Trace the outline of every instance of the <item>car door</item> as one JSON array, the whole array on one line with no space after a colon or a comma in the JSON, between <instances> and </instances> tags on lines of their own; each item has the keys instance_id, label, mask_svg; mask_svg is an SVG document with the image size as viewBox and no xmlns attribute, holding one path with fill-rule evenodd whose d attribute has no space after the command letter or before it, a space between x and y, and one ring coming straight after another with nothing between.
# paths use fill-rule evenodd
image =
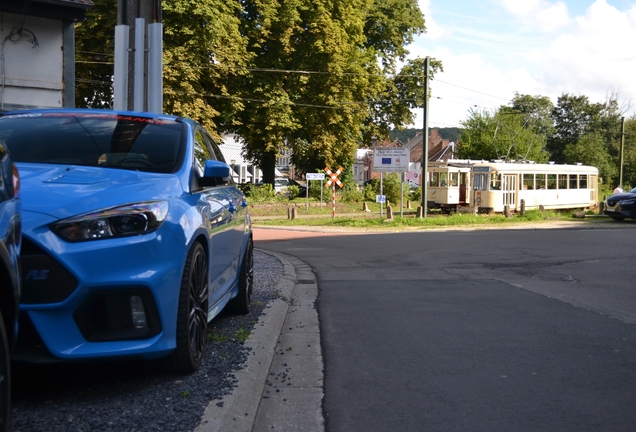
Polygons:
<instances>
[{"instance_id":1,"label":"car door","mask_svg":"<svg viewBox=\"0 0 636 432\"><path fill-rule=\"evenodd\" d=\"M247 212L247 203L246 198L242 191L236 185L232 177L230 177L230 182L226 185L218 187L217 191L222 203L231 215L228 221L229 226L228 237L231 237L231 242L233 262L233 266L238 272L238 266L240 263L240 254L245 235L245 228ZM216 159L227 163L224 158L217 144L209 135L205 134L205 136L216 157Z\"/></svg>"},{"instance_id":2,"label":"car door","mask_svg":"<svg viewBox=\"0 0 636 432\"><path fill-rule=\"evenodd\" d=\"M194 139L194 167L193 192L197 197L197 201L208 233L209 249L208 254L209 306L213 307L222 296L230 289L237 275L237 258L239 252L233 240L233 223L234 215L227 186L223 185L215 186L206 186L203 178L205 160L218 160L217 156L210 146L202 129L196 129Z\"/></svg>"}]
</instances>

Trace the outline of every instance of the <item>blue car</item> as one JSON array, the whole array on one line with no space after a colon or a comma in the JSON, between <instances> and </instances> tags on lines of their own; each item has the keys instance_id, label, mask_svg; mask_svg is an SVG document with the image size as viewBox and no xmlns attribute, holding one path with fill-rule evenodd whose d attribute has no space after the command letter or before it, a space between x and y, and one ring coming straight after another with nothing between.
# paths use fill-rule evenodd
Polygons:
<instances>
[{"instance_id":1,"label":"blue car","mask_svg":"<svg viewBox=\"0 0 636 432\"><path fill-rule=\"evenodd\" d=\"M17 330L18 309L21 289L20 283L19 256L21 244L21 223L20 214L21 202L19 196L20 180L17 168L13 162L1 138L0 139L0 284L0 430L7 430L10 407L11 382L10 359L11 350L16 340Z\"/></svg>"},{"instance_id":2,"label":"blue car","mask_svg":"<svg viewBox=\"0 0 636 432\"><path fill-rule=\"evenodd\" d=\"M21 257L23 290L20 306L20 330L14 360L35 362L140 356L146 359L167 357L178 372L191 373L199 368L207 338L207 324L226 307L237 313L248 313L253 282L253 244L251 223L244 194L235 186L217 144L196 121L180 117L147 113L60 109L11 112L0 115L0 136L6 143L20 171L23 233Z\"/></svg>"}]
</instances>

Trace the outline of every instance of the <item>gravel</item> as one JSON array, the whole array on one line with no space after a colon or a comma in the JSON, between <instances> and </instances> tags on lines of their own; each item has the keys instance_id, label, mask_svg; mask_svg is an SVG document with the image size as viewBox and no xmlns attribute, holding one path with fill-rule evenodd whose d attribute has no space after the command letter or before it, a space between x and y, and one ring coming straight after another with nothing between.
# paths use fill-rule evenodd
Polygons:
<instances>
[{"instance_id":1,"label":"gravel","mask_svg":"<svg viewBox=\"0 0 636 432\"><path fill-rule=\"evenodd\" d=\"M130 361L78 363L41 366L13 365L13 394L10 430L14 432L49 431L80 432L99 431L192 431L198 426L205 408L211 401L220 399L231 391L237 382L232 372L240 369L247 358L248 350L241 342L278 294L276 287L283 274L283 267L276 257L255 250L255 283L250 314L242 316L221 313L209 326L210 334L201 368L191 375L178 375L167 369L164 361Z\"/></svg>"}]
</instances>

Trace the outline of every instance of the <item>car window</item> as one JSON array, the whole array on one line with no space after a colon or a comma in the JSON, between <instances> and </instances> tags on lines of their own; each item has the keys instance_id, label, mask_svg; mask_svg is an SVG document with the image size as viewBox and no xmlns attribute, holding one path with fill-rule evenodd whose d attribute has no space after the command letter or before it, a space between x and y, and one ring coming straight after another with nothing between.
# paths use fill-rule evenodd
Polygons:
<instances>
[{"instance_id":1,"label":"car window","mask_svg":"<svg viewBox=\"0 0 636 432\"><path fill-rule=\"evenodd\" d=\"M195 172L199 178L203 177L204 173L204 166L206 160L217 160L206 140L202 131L198 129L195 133L194 142L194 154Z\"/></svg>"},{"instance_id":2,"label":"car window","mask_svg":"<svg viewBox=\"0 0 636 432\"><path fill-rule=\"evenodd\" d=\"M53 113L21 114L10 114L0 117L0 139L4 140L15 161L26 163L67 164L125 169L162 173L171 173L176 171L182 155L183 139L183 124L173 120L99 113L55 112Z\"/></svg>"},{"instance_id":3,"label":"car window","mask_svg":"<svg viewBox=\"0 0 636 432\"><path fill-rule=\"evenodd\" d=\"M215 140L212 138L206 133L204 133L204 137L205 139L215 156L214 159L224 162L226 162Z\"/></svg>"}]
</instances>

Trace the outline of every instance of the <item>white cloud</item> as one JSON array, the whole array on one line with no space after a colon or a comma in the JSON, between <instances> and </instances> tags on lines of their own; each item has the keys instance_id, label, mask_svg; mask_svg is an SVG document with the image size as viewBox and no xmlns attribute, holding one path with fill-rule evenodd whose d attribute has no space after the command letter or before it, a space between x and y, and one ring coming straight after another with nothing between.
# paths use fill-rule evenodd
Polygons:
<instances>
[{"instance_id":1,"label":"white cloud","mask_svg":"<svg viewBox=\"0 0 636 432\"><path fill-rule=\"evenodd\" d=\"M443 60L444 73L438 73L430 83L432 97L429 103L429 125L442 127L459 126L459 121L467 119L470 109L482 110L486 109L491 110L507 104L511 99L521 80L526 86L528 78L526 73L517 70L505 75L493 65L485 62L482 57L477 54L471 54L455 55L444 48L431 52L424 53L422 49L413 48L412 53L423 57L427 55ZM415 127L421 127L422 119L422 109L417 109L416 114Z\"/></svg>"},{"instance_id":2,"label":"white cloud","mask_svg":"<svg viewBox=\"0 0 636 432\"><path fill-rule=\"evenodd\" d=\"M620 89L627 91L620 96L631 99L636 98L636 87L633 74L636 69L636 45L624 42L636 40L635 7L628 15L607 4L605 0L598 0L589 7L584 15L575 18L574 23L567 33L562 34L554 40L541 56L535 53L535 60L544 64L544 80L564 92L587 95L593 101L603 101L609 88Z\"/></svg>"},{"instance_id":3,"label":"white cloud","mask_svg":"<svg viewBox=\"0 0 636 432\"><path fill-rule=\"evenodd\" d=\"M453 9L443 0L420 0L427 24L434 22L441 27L451 27L455 31L438 34L441 38L432 38L429 34L419 37L409 48L413 57L429 56L442 61L444 69L431 83L433 98L430 102L430 126L458 126L460 121L466 119L470 108L494 109L511 101L515 91L524 94L548 96L554 103L564 93L588 96L591 102L604 102L609 91L617 91L621 104L636 101L636 43L636 4L627 10L620 10L608 4L608 0L586 0L587 9L583 9L577 0L567 0L573 9L578 6L578 15L567 19L567 7L563 1L529 0L491 0L500 6L499 10L469 11L463 12L470 2ZM520 28L517 19L526 26L537 19L537 12L548 13L559 15L552 23L559 23L559 30L552 33L541 33L536 25L531 32L528 27ZM436 5L447 9L440 11L436 21L430 16L436 12ZM415 126L421 128L421 109L418 109ZM496 26L502 18L507 25ZM505 9L507 18L500 15Z\"/></svg>"},{"instance_id":4,"label":"white cloud","mask_svg":"<svg viewBox=\"0 0 636 432\"><path fill-rule=\"evenodd\" d=\"M501 5L516 18L520 20L523 25L530 29L538 30L544 32L551 32L564 27L570 22L567 5L561 1L554 3L544 0L497 0Z\"/></svg>"},{"instance_id":5,"label":"white cloud","mask_svg":"<svg viewBox=\"0 0 636 432\"><path fill-rule=\"evenodd\" d=\"M426 37L436 40L442 39L449 36L453 29L441 26L432 18L431 9L431 0L418 0L419 7L423 14L425 18L426 32Z\"/></svg>"}]
</instances>

